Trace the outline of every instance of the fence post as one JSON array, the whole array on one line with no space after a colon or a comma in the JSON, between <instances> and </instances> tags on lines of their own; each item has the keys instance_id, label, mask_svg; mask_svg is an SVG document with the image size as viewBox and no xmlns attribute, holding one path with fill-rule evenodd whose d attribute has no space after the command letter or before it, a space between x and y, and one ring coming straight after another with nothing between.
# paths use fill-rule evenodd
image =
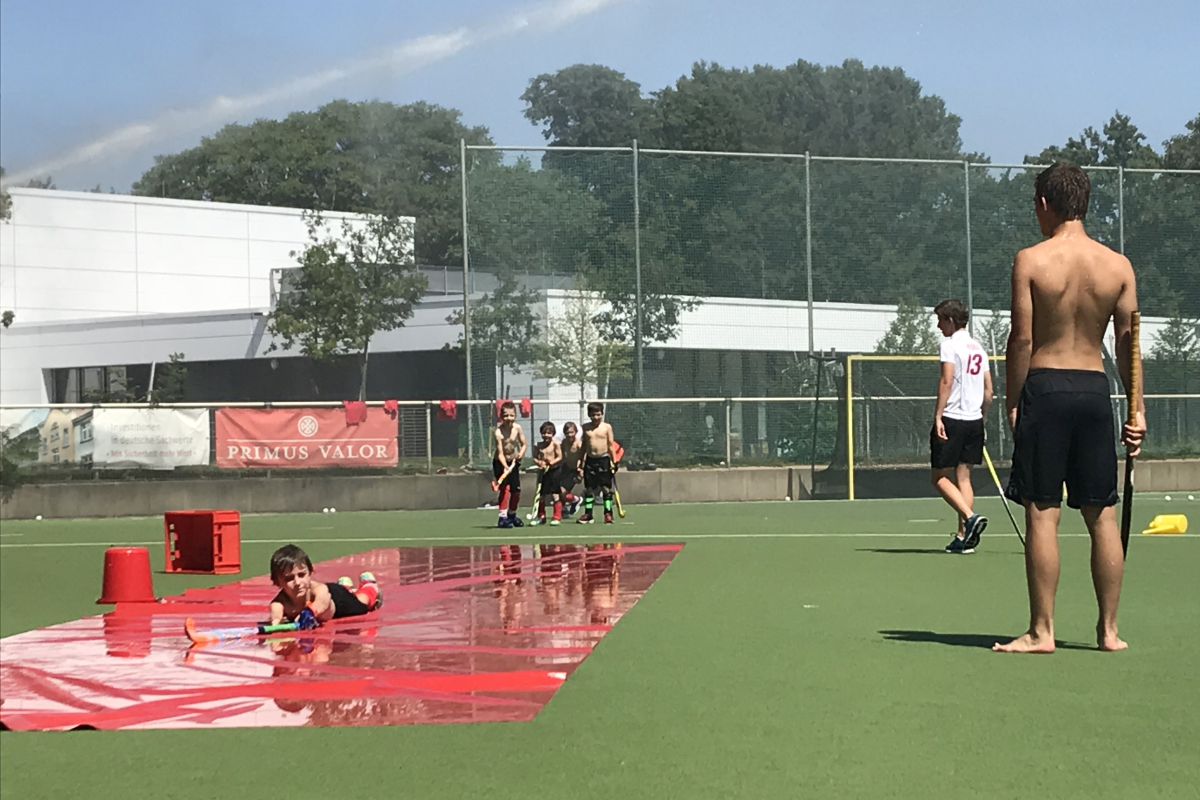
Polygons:
<instances>
[{"instance_id":1,"label":"fence post","mask_svg":"<svg viewBox=\"0 0 1200 800\"><path fill-rule=\"evenodd\" d=\"M462 211L463 283L462 287L463 297L464 348L466 381L466 392L468 400L473 399L471 353L469 290L468 206L467 181L467 163L465 138L460 138L460 160ZM469 464L473 464L473 437L474 419L469 406L467 410L468 426L467 451Z\"/></svg>"},{"instance_id":2,"label":"fence post","mask_svg":"<svg viewBox=\"0 0 1200 800\"><path fill-rule=\"evenodd\" d=\"M426 449L427 474L432 475L433 473L431 424L432 420L432 400L425 405L425 427Z\"/></svg>"},{"instance_id":3,"label":"fence post","mask_svg":"<svg viewBox=\"0 0 1200 800\"><path fill-rule=\"evenodd\" d=\"M732 468L732 447L731 424L731 419L732 399L726 396L724 405L725 409L725 465Z\"/></svg>"},{"instance_id":4,"label":"fence post","mask_svg":"<svg viewBox=\"0 0 1200 800\"><path fill-rule=\"evenodd\" d=\"M636 308L635 325L636 389L638 396L642 396L644 387L643 372L643 305L640 248L640 203L639 180L639 155L638 140L633 139L633 197L634 231L635 287L635 304Z\"/></svg>"},{"instance_id":5,"label":"fence post","mask_svg":"<svg viewBox=\"0 0 1200 800\"><path fill-rule=\"evenodd\" d=\"M1119 242L1119 251L1125 255L1124 196L1124 166L1118 165L1118 220Z\"/></svg>"},{"instance_id":6,"label":"fence post","mask_svg":"<svg viewBox=\"0 0 1200 800\"><path fill-rule=\"evenodd\" d=\"M811 204L811 191L810 170L811 160L810 153L806 150L805 155L805 252L807 297L808 337L808 354L812 354L814 347L814 323L812 245Z\"/></svg>"},{"instance_id":7,"label":"fence post","mask_svg":"<svg viewBox=\"0 0 1200 800\"><path fill-rule=\"evenodd\" d=\"M967 287L968 327L969 334L974 337L973 279L971 230L970 209L970 165L968 161L963 160L965 199L964 205L966 232L966 271Z\"/></svg>"}]
</instances>

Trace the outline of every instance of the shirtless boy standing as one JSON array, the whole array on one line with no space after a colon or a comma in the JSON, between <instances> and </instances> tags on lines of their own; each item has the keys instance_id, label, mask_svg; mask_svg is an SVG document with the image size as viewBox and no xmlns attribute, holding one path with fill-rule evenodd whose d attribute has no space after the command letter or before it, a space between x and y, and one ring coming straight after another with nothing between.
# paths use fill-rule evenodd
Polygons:
<instances>
[{"instance_id":1,"label":"shirtless boy standing","mask_svg":"<svg viewBox=\"0 0 1200 800\"><path fill-rule=\"evenodd\" d=\"M605 524L612 524L612 494L613 464L615 460L615 440L612 427L603 420L604 409L602 404L594 402L587 405L589 422L582 426L582 451L584 458L578 469L585 486L584 514L576 521L581 524L593 523L594 496L598 493L602 496Z\"/></svg>"},{"instance_id":2,"label":"shirtless boy standing","mask_svg":"<svg viewBox=\"0 0 1200 800\"><path fill-rule=\"evenodd\" d=\"M498 527L502 528L523 527L518 512L520 497L520 462L525 455L527 444L522 428L516 421L515 403L506 400L500 407L500 421L494 433L494 442L495 448L493 466L494 477L498 480L507 472L507 476L500 483L498 504L499 512Z\"/></svg>"},{"instance_id":3,"label":"shirtless boy standing","mask_svg":"<svg viewBox=\"0 0 1200 800\"><path fill-rule=\"evenodd\" d=\"M1117 501L1117 462L1114 444L1114 422L1102 357L1102 338L1111 319L1115 328L1118 367L1127 392L1131 384L1131 315L1138 307L1134 272L1128 259L1088 237L1083 225L1091 189L1087 175L1074 164L1056 163L1037 175L1034 207L1045 241L1017 253L1012 270L1012 318L1007 350L1007 412L1015 443L1012 472L1005 494L1026 507L1027 542L1025 556L1030 605L1030 626L1024 635L992 649L1003 652L1052 653L1055 648L1053 617L1059 567L1057 533L1064 480L1067 486L1069 507L1080 509L1091 538L1091 567L1098 604L1097 640L1100 650L1115 651L1128 647L1117 633L1117 610L1123 576L1124 558L1114 506ZM1136 397L1137 424L1123 426L1122 441L1131 455L1137 455L1145 433L1144 401Z\"/></svg>"}]
</instances>

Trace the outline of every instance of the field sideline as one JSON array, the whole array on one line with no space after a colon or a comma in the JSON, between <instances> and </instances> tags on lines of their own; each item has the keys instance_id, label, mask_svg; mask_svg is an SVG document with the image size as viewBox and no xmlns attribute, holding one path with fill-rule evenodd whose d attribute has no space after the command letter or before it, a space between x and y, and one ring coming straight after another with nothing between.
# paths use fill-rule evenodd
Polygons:
<instances>
[{"instance_id":1,"label":"field sideline","mask_svg":"<svg viewBox=\"0 0 1200 800\"><path fill-rule=\"evenodd\" d=\"M267 557L281 542L296 541L318 560L395 544L639 541L688 542L667 571L530 723L349 728L0 734L0 785L6 798L192 798L269 796L301 788L306 796L629 798L633 797L1200 797L1200 698L1194 670L1200 658L1200 546L1195 537L1133 537L1121 614L1121 631L1132 647L1121 655L1094 652L1095 605L1088 573L1087 539L1077 513L1064 513L1057 635L1064 646L1050 658L991 654L990 641L1020 633L1027 619L1021 547L996 499L980 499L979 508L992 519L979 553L965 557L941 554L953 525L949 508L934 500L666 505L631 508L623 524L496 531L494 511L394 512L247 516L242 521L242 578L265 572ZM5 521L0 538L0 636L97 613L103 547L113 543L148 545L156 571L162 567L162 519ZM1192 504L1139 494L1133 517L1138 530L1156 513L1186 513ZM163 596L233 578L155 573L155 590Z\"/></svg>"}]
</instances>

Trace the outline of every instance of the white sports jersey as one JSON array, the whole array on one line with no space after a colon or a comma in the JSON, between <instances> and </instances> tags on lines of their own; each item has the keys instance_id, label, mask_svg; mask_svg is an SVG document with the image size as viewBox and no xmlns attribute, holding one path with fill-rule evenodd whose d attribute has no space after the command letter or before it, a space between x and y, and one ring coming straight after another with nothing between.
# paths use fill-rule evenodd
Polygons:
<instances>
[{"instance_id":1,"label":"white sports jersey","mask_svg":"<svg viewBox=\"0 0 1200 800\"><path fill-rule=\"evenodd\" d=\"M954 378L943 416L952 419L970 421L982 419L982 409L985 373L989 368L987 352L968 334L967 329L960 329L951 336L943 338L940 345L940 362L954 364Z\"/></svg>"}]
</instances>

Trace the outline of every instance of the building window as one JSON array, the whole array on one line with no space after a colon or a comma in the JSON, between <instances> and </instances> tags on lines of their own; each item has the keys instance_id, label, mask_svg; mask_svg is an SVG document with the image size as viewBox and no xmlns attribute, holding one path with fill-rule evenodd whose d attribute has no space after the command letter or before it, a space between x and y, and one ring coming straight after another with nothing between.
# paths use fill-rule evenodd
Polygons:
<instances>
[{"instance_id":1,"label":"building window","mask_svg":"<svg viewBox=\"0 0 1200 800\"><path fill-rule=\"evenodd\" d=\"M85 423L80 426L79 441L81 443L91 442L93 438L92 427L91 423Z\"/></svg>"}]
</instances>

